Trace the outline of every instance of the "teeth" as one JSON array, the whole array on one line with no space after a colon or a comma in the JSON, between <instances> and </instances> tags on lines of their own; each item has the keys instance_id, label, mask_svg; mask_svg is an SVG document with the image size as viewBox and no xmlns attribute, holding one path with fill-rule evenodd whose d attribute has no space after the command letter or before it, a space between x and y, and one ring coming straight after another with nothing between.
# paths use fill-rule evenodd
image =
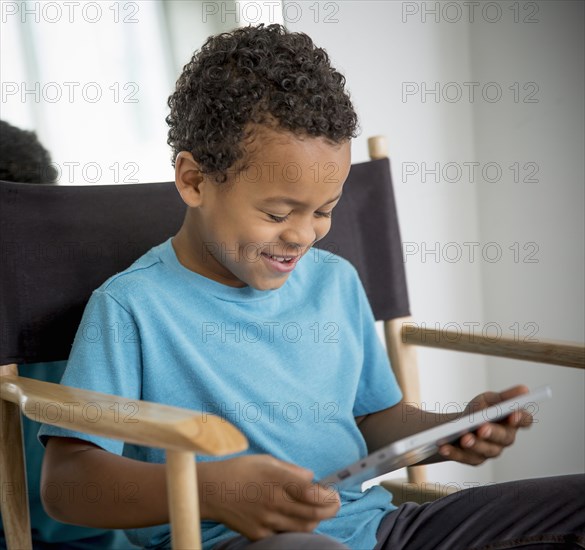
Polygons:
<instances>
[{"instance_id":1,"label":"teeth","mask_svg":"<svg viewBox=\"0 0 585 550\"><path fill-rule=\"evenodd\" d=\"M293 258L289 257L283 258L279 258L275 256L271 255L269 255L270 258L280 262L282 263L286 261L289 261Z\"/></svg>"}]
</instances>

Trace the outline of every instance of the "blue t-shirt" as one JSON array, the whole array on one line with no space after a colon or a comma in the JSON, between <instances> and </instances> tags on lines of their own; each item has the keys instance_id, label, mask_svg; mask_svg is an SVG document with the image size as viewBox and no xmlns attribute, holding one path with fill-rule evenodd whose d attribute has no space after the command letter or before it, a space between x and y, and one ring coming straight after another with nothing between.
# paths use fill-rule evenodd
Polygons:
<instances>
[{"instance_id":1,"label":"blue t-shirt","mask_svg":"<svg viewBox=\"0 0 585 550\"><path fill-rule=\"evenodd\" d=\"M402 398L383 346L375 330L373 314L355 268L343 258L319 249L311 249L299 262L282 288L264 291L248 286L241 288L227 286L189 270L178 261L170 239L149 251L126 270L112 277L93 293L80 324L62 384L217 414L233 423L249 440L249 449L242 454L271 454L277 458L312 470L318 479L367 455L366 444L353 418L390 407ZM359 486L340 493L342 506L335 518L321 522L316 531L330 536L352 548L362 550L375 547L375 533L383 516L393 509L391 494L378 485L362 493ZM157 463L164 463L164 450L142 447L44 425L39 434L43 442L52 435L74 437L89 441L113 453ZM171 538L168 524L149 528L128 531L129 538L146 547L166 546ZM201 522L204 550L236 534L218 522ZM131 421L134 410L120 411L120 421ZM198 456L197 460L221 460L227 458Z\"/></svg>"}]
</instances>

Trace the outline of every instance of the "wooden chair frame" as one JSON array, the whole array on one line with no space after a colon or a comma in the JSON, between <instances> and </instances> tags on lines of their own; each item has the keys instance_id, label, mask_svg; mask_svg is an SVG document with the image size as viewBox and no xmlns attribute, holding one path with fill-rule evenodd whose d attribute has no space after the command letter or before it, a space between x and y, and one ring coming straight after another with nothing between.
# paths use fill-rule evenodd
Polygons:
<instances>
[{"instance_id":1,"label":"wooden chair frame","mask_svg":"<svg viewBox=\"0 0 585 550\"><path fill-rule=\"evenodd\" d=\"M0 433L0 482L2 486L2 516L8 549L32 550L30 518L27 494L21 413L33 420L137 444L166 449L167 481L172 542L173 548L201 548L200 524L192 519L200 516L195 461L195 453L200 452L207 455L225 455L245 450L248 446L246 438L230 423L216 416L144 401L135 401L111 395L68 387L18 376L17 364L0 366L0 402L1 410ZM132 423L120 422L119 413L128 404L137 412ZM82 413L89 406L99 409L101 418L95 423Z\"/></svg>"},{"instance_id":2,"label":"wooden chair frame","mask_svg":"<svg viewBox=\"0 0 585 550\"><path fill-rule=\"evenodd\" d=\"M501 337L497 341L478 335L468 338L463 338L455 331L419 327L410 316L384 322L384 333L392 368L403 391L404 400L411 403L421 404L416 351L416 346L420 346L508 358L581 369L585 369L585 346L579 343L550 340L540 340L536 342L522 342L512 337ZM407 467L407 479L399 479L385 480L380 484L393 493L395 505L409 500L421 503L429 500L433 500L457 491L454 487L427 481L426 466Z\"/></svg>"},{"instance_id":3,"label":"wooden chair frame","mask_svg":"<svg viewBox=\"0 0 585 550\"><path fill-rule=\"evenodd\" d=\"M226 455L247 449L247 440L233 425L218 417L189 410L67 387L18 376L17 364L0 366L0 481L2 488L1 509L8 549L32 549L31 530L27 494L21 413L33 420L132 443L166 449L169 512L173 548L201 548L200 524L192 519L200 515L194 454ZM512 338L501 338L496 342L481 336L465 339L457 338L456 332L417 327L410 316L384 321L384 332L389 358L406 401L420 403L418 376L415 345L505 357L580 368L585 368L585 348L582 344L555 341L519 342ZM413 490L422 491L425 499L443 495L450 491L426 482L424 467L408 468L408 482L384 482L399 501L406 493L412 498ZM384 137L369 138L368 144L371 160L388 157ZM120 423L115 413L128 402L138 406L135 423ZM82 413L89 404L100 407L101 417L98 422L89 422Z\"/></svg>"}]
</instances>

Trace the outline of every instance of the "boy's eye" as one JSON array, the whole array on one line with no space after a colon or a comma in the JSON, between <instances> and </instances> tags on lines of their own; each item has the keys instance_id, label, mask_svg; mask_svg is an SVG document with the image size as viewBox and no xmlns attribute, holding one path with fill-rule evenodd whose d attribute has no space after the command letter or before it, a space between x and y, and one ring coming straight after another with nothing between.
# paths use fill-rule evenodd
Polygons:
<instances>
[{"instance_id":1,"label":"boy's eye","mask_svg":"<svg viewBox=\"0 0 585 550\"><path fill-rule=\"evenodd\" d=\"M281 223L285 222L288 218L288 215L284 216L277 216L270 214L266 213L271 219L277 223ZM319 217L331 218L332 214L332 212L316 212L315 214Z\"/></svg>"},{"instance_id":2,"label":"boy's eye","mask_svg":"<svg viewBox=\"0 0 585 550\"><path fill-rule=\"evenodd\" d=\"M267 214L272 220L278 223L281 223L285 221L288 217L288 215L283 217L275 216L276 215Z\"/></svg>"}]
</instances>

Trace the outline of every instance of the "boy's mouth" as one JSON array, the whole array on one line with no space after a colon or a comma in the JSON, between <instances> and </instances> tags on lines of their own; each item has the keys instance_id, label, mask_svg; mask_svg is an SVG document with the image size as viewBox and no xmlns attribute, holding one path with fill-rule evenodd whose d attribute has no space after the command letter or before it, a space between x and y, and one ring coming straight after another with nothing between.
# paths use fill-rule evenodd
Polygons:
<instances>
[{"instance_id":1,"label":"boy's mouth","mask_svg":"<svg viewBox=\"0 0 585 550\"><path fill-rule=\"evenodd\" d=\"M301 256L278 256L265 253L261 253L261 256L267 261L268 265L277 271L282 272L289 272L293 270L297 262Z\"/></svg>"},{"instance_id":2,"label":"boy's mouth","mask_svg":"<svg viewBox=\"0 0 585 550\"><path fill-rule=\"evenodd\" d=\"M282 263L289 263L294 260L297 261L295 260L299 257L295 256L277 256L264 253L261 254L271 259L278 261Z\"/></svg>"}]
</instances>

